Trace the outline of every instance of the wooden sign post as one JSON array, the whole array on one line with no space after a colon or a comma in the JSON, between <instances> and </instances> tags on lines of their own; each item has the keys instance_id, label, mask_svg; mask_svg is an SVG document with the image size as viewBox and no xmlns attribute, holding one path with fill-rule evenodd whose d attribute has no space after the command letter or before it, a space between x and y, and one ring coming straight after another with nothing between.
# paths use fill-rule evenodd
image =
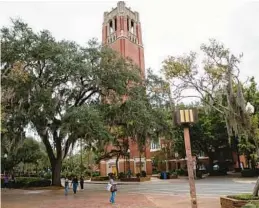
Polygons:
<instances>
[{"instance_id":1,"label":"wooden sign post","mask_svg":"<svg viewBox=\"0 0 259 208\"><path fill-rule=\"evenodd\" d=\"M193 159L191 149L190 135L189 130L190 124L195 123L197 120L197 110L195 109L186 109L184 110L180 110L176 111L175 120L178 125L182 125L184 128L184 137L186 153L187 160L187 164L189 181L190 190L191 202L191 206L192 208L196 208L198 207L197 203L196 190L194 176L194 169L193 164L194 166Z\"/></svg>"}]
</instances>

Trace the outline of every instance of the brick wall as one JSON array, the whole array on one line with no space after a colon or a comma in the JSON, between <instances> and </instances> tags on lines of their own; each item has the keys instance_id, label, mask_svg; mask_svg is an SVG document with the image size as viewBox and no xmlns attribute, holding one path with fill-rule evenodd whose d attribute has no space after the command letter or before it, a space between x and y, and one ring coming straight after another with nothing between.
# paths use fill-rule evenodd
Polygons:
<instances>
[{"instance_id":1,"label":"brick wall","mask_svg":"<svg viewBox=\"0 0 259 208\"><path fill-rule=\"evenodd\" d=\"M147 175L152 175L152 162L150 161L146 161L146 171Z\"/></svg>"},{"instance_id":2,"label":"brick wall","mask_svg":"<svg viewBox=\"0 0 259 208\"><path fill-rule=\"evenodd\" d=\"M100 163L100 175L102 176L106 176L107 175L106 168L106 163Z\"/></svg>"}]
</instances>

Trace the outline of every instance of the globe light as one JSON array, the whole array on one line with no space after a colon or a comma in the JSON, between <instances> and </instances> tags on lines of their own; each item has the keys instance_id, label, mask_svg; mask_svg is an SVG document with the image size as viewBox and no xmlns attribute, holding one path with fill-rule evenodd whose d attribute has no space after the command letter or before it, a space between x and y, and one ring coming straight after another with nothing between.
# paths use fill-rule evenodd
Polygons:
<instances>
[{"instance_id":1,"label":"globe light","mask_svg":"<svg viewBox=\"0 0 259 208\"><path fill-rule=\"evenodd\" d=\"M248 102L245 109L246 109L246 112L250 114L253 114L255 110L254 106L250 104L252 103Z\"/></svg>"}]
</instances>

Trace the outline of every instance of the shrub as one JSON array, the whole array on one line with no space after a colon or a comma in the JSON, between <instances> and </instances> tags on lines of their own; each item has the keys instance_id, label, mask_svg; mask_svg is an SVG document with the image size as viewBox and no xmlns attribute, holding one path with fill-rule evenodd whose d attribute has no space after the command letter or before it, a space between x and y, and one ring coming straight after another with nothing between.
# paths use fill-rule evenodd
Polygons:
<instances>
[{"instance_id":1,"label":"shrub","mask_svg":"<svg viewBox=\"0 0 259 208\"><path fill-rule=\"evenodd\" d=\"M178 173L176 174L182 176L185 175L185 171L182 169L178 169L174 172Z\"/></svg>"},{"instance_id":2,"label":"shrub","mask_svg":"<svg viewBox=\"0 0 259 208\"><path fill-rule=\"evenodd\" d=\"M252 169L245 169L241 171L242 178L243 177L254 177L258 174L256 174L256 170Z\"/></svg>"},{"instance_id":3,"label":"shrub","mask_svg":"<svg viewBox=\"0 0 259 208\"><path fill-rule=\"evenodd\" d=\"M241 207L244 208L256 208L258 207L254 204L249 203L247 204Z\"/></svg>"},{"instance_id":4,"label":"shrub","mask_svg":"<svg viewBox=\"0 0 259 208\"><path fill-rule=\"evenodd\" d=\"M86 169L84 172L84 175L87 176L91 176L91 170ZM98 173L99 173L99 172L98 171Z\"/></svg>"},{"instance_id":5,"label":"shrub","mask_svg":"<svg viewBox=\"0 0 259 208\"><path fill-rule=\"evenodd\" d=\"M52 177L52 173L48 173L50 172L46 173L43 175L43 178L47 179L51 179Z\"/></svg>"},{"instance_id":6,"label":"shrub","mask_svg":"<svg viewBox=\"0 0 259 208\"><path fill-rule=\"evenodd\" d=\"M153 170L152 173L153 174L159 174L161 172L157 170Z\"/></svg>"},{"instance_id":7,"label":"shrub","mask_svg":"<svg viewBox=\"0 0 259 208\"><path fill-rule=\"evenodd\" d=\"M231 195L227 197L230 198L240 200L259 200L259 197L253 197L253 195L251 194L242 194L238 195Z\"/></svg>"},{"instance_id":8,"label":"shrub","mask_svg":"<svg viewBox=\"0 0 259 208\"><path fill-rule=\"evenodd\" d=\"M95 177L94 177L90 180L95 181L104 181L109 180L109 176L97 176Z\"/></svg>"},{"instance_id":9,"label":"shrub","mask_svg":"<svg viewBox=\"0 0 259 208\"><path fill-rule=\"evenodd\" d=\"M141 177L146 177L147 176L146 171L141 171Z\"/></svg>"},{"instance_id":10,"label":"shrub","mask_svg":"<svg viewBox=\"0 0 259 208\"><path fill-rule=\"evenodd\" d=\"M112 175L115 175L111 172L107 174L110 178Z\"/></svg>"},{"instance_id":11,"label":"shrub","mask_svg":"<svg viewBox=\"0 0 259 208\"><path fill-rule=\"evenodd\" d=\"M21 188L38 187L46 187L51 185L51 180L39 178L20 177L17 177L15 183L10 183L11 188L17 188L17 189ZM2 178L1 183L3 183L3 179Z\"/></svg>"},{"instance_id":12,"label":"shrub","mask_svg":"<svg viewBox=\"0 0 259 208\"><path fill-rule=\"evenodd\" d=\"M120 172L118 176L119 179L126 178L126 174L124 172Z\"/></svg>"},{"instance_id":13,"label":"shrub","mask_svg":"<svg viewBox=\"0 0 259 208\"><path fill-rule=\"evenodd\" d=\"M140 172L139 174L138 172L136 175L137 178L140 178L141 176Z\"/></svg>"},{"instance_id":14,"label":"shrub","mask_svg":"<svg viewBox=\"0 0 259 208\"><path fill-rule=\"evenodd\" d=\"M166 178L169 179L170 179L171 173L170 172L166 172Z\"/></svg>"},{"instance_id":15,"label":"shrub","mask_svg":"<svg viewBox=\"0 0 259 208\"><path fill-rule=\"evenodd\" d=\"M95 177L100 176L100 172L93 172L92 175L92 177Z\"/></svg>"}]
</instances>

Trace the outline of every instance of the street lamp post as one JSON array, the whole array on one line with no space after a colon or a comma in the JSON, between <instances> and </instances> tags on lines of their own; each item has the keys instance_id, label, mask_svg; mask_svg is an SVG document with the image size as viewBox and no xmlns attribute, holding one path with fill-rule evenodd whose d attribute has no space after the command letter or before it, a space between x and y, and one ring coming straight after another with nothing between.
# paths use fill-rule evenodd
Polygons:
<instances>
[{"instance_id":1,"label":"street lamp post","mask_svg":"<svg viewBox=\"0 0 259 208\"><path fill-rule=\"evenodd\" d=\"M82 138L80 138L80 173L82 178L83 166L83 157L82 144Z\"/></svg>"},{"instance_id":2,"label":"street lamp post","mask_svg":"<svg viewBox=\"0 0 259 208\"><path fill-rule=\"evenodd\" d=\"M183 110L180 110L176 111L175 119L177 124L180 125L182 125L184 128L184 137L185 145L187 160L187 164L189 181L191 200L191 206L192 208L196 208L198 207L197 202L196 191L194 178L193 165L193 160L191 150L190 135L189 128L190 124L193 124L197 119L197 110L195 109L187 109Z\"/></svg>"},{"instance_id":3,"label":"street lamp post","mask_svg":"<svg viewBox=\"0 0 259 208\"><path fill-rule=\"evenodd\" d=\"M4 171L4 175L5 175L6 163L6 161L8 156L5 152L4 157L4 169L3 167Z\"/></svg>"},{"instance_id":4,"label":"street lamp post","mask_svg":"<svg viewBox=\"0 0 259 208\"><path fill-rule=\"evenodd\" d=\"M130 173L131 172L130 163L130 149L127 150L128 164L128 172ZM129 178L132 176L128 175Z\"/></svg>"},{"instance_id":5,"label":"street lamp post","mask_svg":"<svg viewBox=\"0 0 259 208\"><path fill-rule=\"evenodd\" d=\"M252 103L248 102L245 108L247 114L250 116L253 114L254 114L255 110L254 106L250 104ZM256 153L259 155L259 152Z\"/></svg>"}]
</instances>

